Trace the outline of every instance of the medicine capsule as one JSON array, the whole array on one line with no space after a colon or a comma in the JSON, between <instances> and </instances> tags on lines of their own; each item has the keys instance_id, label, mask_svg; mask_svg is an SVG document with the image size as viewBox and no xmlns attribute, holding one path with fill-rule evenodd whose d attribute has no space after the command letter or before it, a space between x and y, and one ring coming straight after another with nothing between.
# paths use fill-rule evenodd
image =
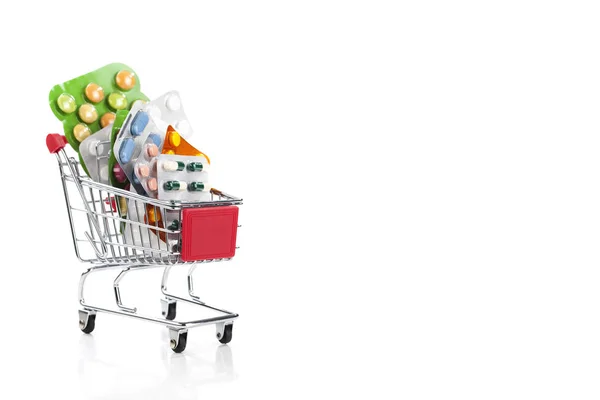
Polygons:
<instances>
[{"instance_id":1,"label":"medicine capsule","mask_svg":"<svg viewBox=\"0 0 600 400\"><path fill-rule=\"evenodd\" d=\"M91 83L86 86L85 91L85 95L87 99L94 103L98 103L104 99L104 92L102 87L95 83Z\"/></svg>"},{"instance_id":2,"label":"medicine capsule","mask_svg":"<svg viewBox=\"0 0 600 400\"><path fill-rule=\"evenodd\" d=\"M163 185L164 190L167 191L175 191L179 190L183 191L187 189L187 184L186 182L178 181L166 181Z\"/></svg>"},{"instance_id":3,"label":"medicine capsule","mask_svg":"<svg viewBox=\"0 0 600 400\"><path fill-rule=\"evenodd\" d=\"M130 126L130 131L133 136L139 136L143 132L147 125L149 121L149 117L147 113L143 111L138 111L133 120Z\"/></svg>"},{"instance_id":4,"label":"medicine capsule","mask_svg":"<svg viewBox=\"0 0 600 400\"><path fill-rule=\"evenodd\" d=\"M77 107L76 102L73 96L67 93L62 93L57 99L57 104L60 110L65 113L68 114L73 113L76 109Z\"/></svg>"},{"instance_id":5,"label":"medicine capsule","mask_svg":"<svg viewBox=\"0 0 600 400\"><path fill-rule=\"evenodd\" d=\"M143 179L147 178L150 174L150 168L145 164L138 164L136 167L136 173L139 178Z\"/></svg>"},{"instance_id":6,"label":"medicine capsule","mask_svg":"<svg viewBox=\"0 0 600 400\"><path fill-rule=\"evenodd\" d=\"M83 104L79 109L79 117L83 122L88 123L92 123L96 121L98 117L98 115L97 111L93 105L91 104Z\"/></svg>"},{"instance_id":7,"label":"medicine capsule","mask_svg":"<svg viewBox=\"0 0 600 400\"><path fill-rule=\"evenodd\" d=\"M154 133L150 133L148 137L156 146L160 146L162 142L162 141L161 137L158 134Z\"/></svg>"},{"instance_id":8,"label":"medicine capsule","mask_svg":"<svg viewBox=\"0 0 600 400\"><path fill-rule=\"evenodd\" d=\"M126 98L124 94L115 92L112 92L108 97L108 102L110 107L115 110L121 110L126 108L128 103Z\"/></svg>"},{"instance_id":9,"label":"medicine capsule","mask_svg":"<svg viewBox=\"0 0 600 400\"><path fill-rule=\"evenodd\" d=\"M176 131L172 131L169 133L168 140L169 144L174 147L178 147L180 145L181 141L181 136Z\"/></svg>"},{"instance_id":10,"label":"medicine capsule","mask_svg":"<svg viewBox=\"0 0 600 400\"><path fill-rule=\"evenodd\" d=\"M135 74L132 71L122 70L117 73L115 80L116 83L121 89L126 90L130 90L135 86L136 82Z\"/></svg>"},{"instance_id":11,"label":"medicine capsule","mask_svg":"<svg viewBox=\"0 0 600 400\"><path fill-rule=\"evenodd\" d=\"M113 168L113 175L118 182L123 183L127 180L127 178L124 172L119 164L116 164Z\"/></svg>"},{"instance_id":12,"label":"medicine capsule","mask_svg":"<svg viewBox=\"0 0 600 400\"><path fill-rule=\"evenodd\" d=\"M147 186L150 191L156 191L158 188L158 184L156 178L149 178L146 183Z\"/></svg>"},{"instance_id":13,"label":"medicine capsule","mask_svg":"<svg viewBox=\"0 0 600 400\"><path fill-rule=\"evenodd\" d=\"M159 153L158 148L155 144L151 143L145 146L147 147L145 149L146 157L150 159L151 158L156 157Z\"/></svg>"},{"instance_id":14,"label":"medicine capsule","mask_svg":"<svg viewBox=\"0 0 600 400\"><path fill-rule=\"evenodd\" d=\"M90 128L86 125L81 123L76 125L73 129L73 134L78 141L81 142L89 136L90 136L91 132Z\"/></svg>"},{"instance_id":15,"label":"medicine capsule","mask_svg":"<svg viewBox=\"0 0 600 400\"><path fill-rule=\"evenodd\" d=\"M163 164L163 170L168 171L183 171L185 167L185 163L180 161L176 161L168 160L170 161L165 161Z\"/></svg>"},{"instance_id":16,"label":"medicine capsule","mask_svg":"<svg viewBox=\"0 0 600 400\"><path fill-rule=\"evenodd\" d=\"M103 128L109 125L114 122L116 116L115 114L111 112L106 112L108 113L103 114L100 120L100 124L102 128Z\"/></svg>"},{"instance_id":17,"label":"medicine capsule","mask_svg":"<svg viewBox=\"0 0 600 400\"><path fill-rule=\"evenodd\" d=\"M119 151L120 162L122 163L126 163L130 162L133 152L135 148L135 143L133 139L129 138L127 138L121 143Z\"/></svg>"},{"instance_id":18,"label":"medicine capsule","mask_svg":"<svg viewBox=\"0 0 600 400\"><path fill-rule=\"evenodd\" d=\"M191 172L199 172L203 170L203 164L199 162L192 162L187 165L187 170Z\"/></svg>"},{"instance_id":19,"label":"medicine capsule","mask_svg":"<svg viewBox=\"0 0 600 400\"><path fill-rule=\"evenodd\" d=\"M206 188L205 187L204 183L200 182L191 182L187 189L190 191L202 191Z\"/></svg>"}]
</instances>

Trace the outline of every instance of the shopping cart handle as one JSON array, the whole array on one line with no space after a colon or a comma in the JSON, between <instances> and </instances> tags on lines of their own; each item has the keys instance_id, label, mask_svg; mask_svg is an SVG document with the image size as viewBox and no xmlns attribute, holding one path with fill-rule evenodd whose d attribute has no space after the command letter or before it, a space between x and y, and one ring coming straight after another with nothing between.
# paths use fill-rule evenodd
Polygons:
<instances>
[{"instance_id":1,"label":"shopping cart handle","mask_svg":"<svg viewBox=\"0 0 600 400\"><path fill-rule=\"evenodd\" d=\"M68 142L67 141L66 137L63 135L58 134L54 133L54 134L50 133L52 134L48 134L46 138L46 142L48 149L50 153L57 153L65 147Z\"/></svg>"}]
</instances>

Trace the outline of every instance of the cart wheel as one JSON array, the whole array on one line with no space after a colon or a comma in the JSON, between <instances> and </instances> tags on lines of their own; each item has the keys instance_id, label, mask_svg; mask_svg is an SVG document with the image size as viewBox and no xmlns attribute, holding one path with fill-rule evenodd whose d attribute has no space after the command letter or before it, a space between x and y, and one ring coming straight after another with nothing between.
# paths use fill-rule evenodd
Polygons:
<instances>
[{"instance_id":1,"label":"cart wheel","mask_svg":"<svg viewBox=\"0 0 600 400\"><path fill-rule=\"evenodd\" d=\"M166 312L164 310L162 313L166 320L174 320L176 316L176 302L171 302L173 303L168 303L168 308Z\"/></svg>"},{"instance_id":2,"label":"cart wheel","mask_svg":"<svg viewBox=\"0 0 600 400\"><path fill-rule=\"evenodd\" d=\"M185 333L179 333L178 338L177 340L172 338L170 341L170 346L172 350L176 353L180 353L184 351L186 347L187 341L187 332L183 332Z\"/></svg>"},{"instance_id":3,"label":"cart wheel","mask_svg":"<svg viewBox=\"0 0 600 400\"><path fill-rule=\"evenodd\" d=\"M217 339L218 339L220 343L225 344L229 343L232 339L232 334L233 324L229 324L224 326L224 330L222 336L220 332L217 332Z\"/></svg>"},{"instance_id":4,"label":"cart wheel","mask_svg":"<svg viewBox=\"0 0 600 400\"><path fill-rule=\"evenodd\" d=\"M95 322L96 314L88 314L87 317L87 322L80 315L79 324L81 331L87 334L91 333L95 328Z\"/></svg>"}]
</instances>

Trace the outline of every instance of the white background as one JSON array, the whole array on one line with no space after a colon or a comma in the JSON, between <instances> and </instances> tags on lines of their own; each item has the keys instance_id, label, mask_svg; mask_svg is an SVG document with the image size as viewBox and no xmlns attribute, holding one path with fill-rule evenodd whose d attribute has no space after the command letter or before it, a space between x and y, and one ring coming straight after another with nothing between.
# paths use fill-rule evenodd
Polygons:
<instances>
[{"instance_id":1,"label":"white background","mask_svg":"<svg viewBox=\"0 0 600 400\"><path fill-rule=\"evenodd\" d=\"M600 11L593 1L400 2L360 1L97 2L7 2L0 13L2 144L2 330L0 398L18 399L162 399L229 398L590 399L599 397L600 345L599 304L600 174ZM240 313L230 346L219 347L211 327L190 330L187 352L175 356L167 346L166 328L99 313L93 335L82 335L77 326L77 280L84 267L74 257L55 159L45 151L44 136L62 129L47 105L47 92L55 85L116 60L131 65L141 77L143 91L152 98L172 89L179 89L196 134L192 143L211 156L217 187L243 197L239 251L233 262L198 268L199 290L206 300ZM127 276L122 285L124 302L158 308L160 272ZM111 296L110 276L97 289Z\"/></svg>"}]
</instances>

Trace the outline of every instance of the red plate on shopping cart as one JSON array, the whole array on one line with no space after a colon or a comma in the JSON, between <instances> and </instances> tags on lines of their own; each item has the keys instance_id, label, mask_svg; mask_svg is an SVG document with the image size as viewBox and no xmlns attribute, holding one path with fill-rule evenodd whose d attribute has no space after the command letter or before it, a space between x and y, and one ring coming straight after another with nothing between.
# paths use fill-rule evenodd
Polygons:
<instances>
[{"instance_id":1,"label":"red plate on shopping cart","mask_svg":"<svg viewBox=\"0 0 600 400\"><path fill-rule=\"evenodd\" d=\"M239 210L237 206L226 206L224 207L188 208L182 210L182 233L181 260L186 262L210 259L230 258L235 255L238 220L238 212Z\"/></svg>"}]
</instances>

